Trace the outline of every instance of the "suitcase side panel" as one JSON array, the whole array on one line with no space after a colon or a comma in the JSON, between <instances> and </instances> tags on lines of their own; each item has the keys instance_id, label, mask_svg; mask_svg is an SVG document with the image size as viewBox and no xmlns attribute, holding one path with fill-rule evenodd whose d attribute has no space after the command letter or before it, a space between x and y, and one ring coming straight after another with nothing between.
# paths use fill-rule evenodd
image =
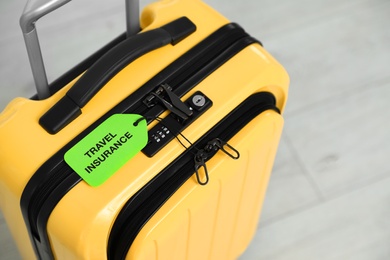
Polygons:
<instances>
[{"instance_id":1,"label":"suitcase side panel","mask_svg":"<svg viewBox=\"0 0 390 260\"><path fill-rule=\"evenodd\" d=\"M0 182L0 207L1 211L4 216L6 223L10 230L13 238L16 243L18 250L23 259L35 259L35 254L31 246L28 233L27 232L19 205L19 199L15 196L11 196L8 194L12 194L8 186L4 182ZM1 173L1 166L0 171Z\"/></svg>"},{"instance_id":2,"label":"suitcase side panel","mask_svg":"<svg viewBox=\"0 0 390 260\"><path fill-rule=\"evenodd\" d=\"M236 161L232 160L220 151L206 164L209 170L210 180L206 186L200 186L194 176L181 187L146 224L134 242L126 259L236 259L246 248L255 232L260 211L273 162L283 125L283 118L274 111L266 111L251 122L228 142L235 148L240 151L241 157Z\"/></svg>"}]
</instances>

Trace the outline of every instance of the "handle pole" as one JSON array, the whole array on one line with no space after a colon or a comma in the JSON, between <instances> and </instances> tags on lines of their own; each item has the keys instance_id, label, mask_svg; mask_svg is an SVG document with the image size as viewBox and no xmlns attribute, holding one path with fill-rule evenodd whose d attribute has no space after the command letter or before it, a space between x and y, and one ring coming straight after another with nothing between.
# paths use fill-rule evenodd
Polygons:
<instances>
[{"instance_id":1,"label":"handle pole","mask_svg":"<svg viewBox=\"0 0 390 260\"><path fill-rule=\"evenodd\" d=\"M40 46L36 29L34 28L31 32L23 34L30 63L31 68L38 96L40 100L47 98L51 95L50 94L47 77L43 60Z\"/></svg>"},{"instance_id":2,"label":"handle pole","mask_svg":"<svg viewBox=\"0 0 390 260\"><path fill-rule=\"evenodd\" d=\"M126 11L127 37L133 36L133 35L137 34L140 30L139 4L139 0L126 0L126 4L125 7Z\"/></svg>"},{"instance_id":3,"label":"handle pole","mask_svg":"<svg viewBox=\"0 0 390 260\"><path fill-rule=\"evenodd\" d=\"M50 96L49 86L38 37L35 24L38 19L72 0L28 0L20 19L20 24L23 34L34 79L39 99L44 99ZM126 5L125 7L126 11L127 37L135 35L140 31L139 12L139 0L126 0Z\"/></svg>"},{"instance_id":4,"label":"handle pole","mask_svg":"<svg viewBox=\"0 0 390 260\"><path fill-rule=\"evenodd\" d=\"M44 99L50 96L50 94L48 82L44 64L40 46L35 24L38 19L47 14L67 3L72 0L28 0L20 18L20 24L23 34L32 71L38 95L39 99Z\"/></svg>"}]
</instances>

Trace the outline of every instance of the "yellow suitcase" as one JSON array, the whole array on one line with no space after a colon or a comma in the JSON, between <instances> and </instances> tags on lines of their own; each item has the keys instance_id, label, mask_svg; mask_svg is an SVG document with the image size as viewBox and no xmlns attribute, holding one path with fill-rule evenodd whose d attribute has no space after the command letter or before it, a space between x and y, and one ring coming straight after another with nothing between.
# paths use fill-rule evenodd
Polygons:
<instances>
[{"instance_id":1,"label":"yellow suitcase","mask_svg":"<svg viewBox=\"0 0 390 260\"><path fill-rule=\"evenodd\" d=\"M250 36L238 25L230 22L217 12L199 0L164 0L149 5L143 10L140 20L141 32L127 38L121 36L110 44L46 88L45 79L36 81L39 97L51 96L41 100L20 98L13 100L0 115L0 206L23 259L197 259L236 259L244 252L255 232L283 125L282 113L286 103L289 78L282 66L261 46L260 42ZM152 48L144 40L161 39Z\"/></svg>"}]
</instances>

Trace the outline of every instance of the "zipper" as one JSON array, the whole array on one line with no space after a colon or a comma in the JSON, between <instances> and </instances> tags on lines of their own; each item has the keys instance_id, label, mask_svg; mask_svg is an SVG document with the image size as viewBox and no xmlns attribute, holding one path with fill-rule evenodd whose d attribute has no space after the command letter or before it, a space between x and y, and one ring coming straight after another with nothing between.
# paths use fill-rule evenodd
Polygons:
<instances>
[{"instance_id":1,"label":"zipper","mask_svg":"<svg viewBox=\"0 0 390 260\"><path fill-rule=\"evenodd\" d=\"M125 259L130 248L137 235L144 225L157 211L189 178L195 174L200 185L206 185L209 178L206 163L209 160L219 151L221 151L231 158L237 160L240 156L239 151L226 143L254 118L263 112L270 109L281 113L275 104L275 99L273 95L267 92L261 92L252 95L231 112L210 130L155 177L132 197L128 201L123 207L116 219L111 230L108 242L107 251L107 256L109 260L120 260ZM200 171L204 171L203 178L200 175ZM199 150L197 147L203 147Z\"/></svg>"},{"instance_id":2,"label":"zipper","mask_svg":"<svg viewBox=\"0 0 390 260\"><path fill-rule=\"evenodd\" d=\"M220 66L241 50L250 44L259 42L244 32L242 28L235 24L228 24L218 30L178 59L111 110L59 151L43 165L39 169L32 177L24 189L21 199L21 209L36 255L42 259L54 259L47 232L47 221L52 211L66 193L82 180L62 159L65 152L110 116L119 113L132 113L141 114L148 119L147 115L152 115L148 121L148 123L161 114L167 109L180 117L190 116L179 99ZM149 104L145 104L147 99L152 99Z\"/></svg>"}]
</instances>

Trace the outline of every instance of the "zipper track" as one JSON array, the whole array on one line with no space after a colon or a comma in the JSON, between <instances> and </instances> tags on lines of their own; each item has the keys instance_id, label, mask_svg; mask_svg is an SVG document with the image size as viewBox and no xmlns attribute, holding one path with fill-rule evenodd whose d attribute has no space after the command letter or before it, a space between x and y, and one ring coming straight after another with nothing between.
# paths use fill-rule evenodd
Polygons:
<instances>
[{"instance_id":1,"label":"zipper track","mask_svg":"<svg viewBox=\"0 0 390 260\"><path fill-rule=\"evenodd\" d=\"M54 172L50 177L45 183L45 185L44 189L39 189L35 195L35 199L31 201L30 207L34 209L40 209L49 195L59 184L65 180L72 171L72 169L67 167L63 167L58 171ZM29 221L31 222L38 218L38 211L31 211L31 213L29 216ZM31 226L31 231L34 236L39 240L39 237L37 227L34 225Z\"/></svg>"},{"instance_id":2,"label":"zipper track","mask_svg":"<svg viewBox=\"0 0 390 260\"><path fill-rule=\"evenodd\" d=\"M194 155L199 147L205 146L207 142L215 138L219 138L225 141L229 140L254 118L261 113L267 110L271 109L279 112L275 105L275 99L272 94L265 92L261 92L253 95L248 98L243 103L230 113L193 145L161 172L139 191L125 204L114 223L110 235L108 243L107 256L109 260L114 260L125 259L131 245L139 232L145 224L155 213L174 193L186 181L194 174ZM218 151L214 151L209 154L208 160Z\"/></svg>"},{"instance_id":3,"label":"zipper track","mask_svg":"<svg viewBox=\"0 0 390 260\"><path fill-rule=\"evenodd\" d=\"M49 259L54 259L53 255L51 251L50 244L46 229L49 216L56 205L67 192L82 179L63 161L63 154L76 143L112 114L136 112L143 115L147 110L142 103L142 98L162 81L173 82L177 84L185 83L186 87L176 87L175 92L178 96L182 96L193 87L195 82L199 82L242 49L247 46L258 41L250 37L244 32L242 28L235 24L228 24L221 28L170 65L133 94L124 100L114 108L63 148L49 160L33 175L22 194L21 203L22 212L36 253L40 258ZM156 105L153 109L160 115L164 110L163 106ZM212 44L206 44L208 38L217 38L212 41ZM214 66L210 66L201 66L203 62L208 62ZM194 67L201 67L195 73L190 69ZM223 57L216 62L209 61L221 56ZM236 46L238 41L241 43L232 50L228 46ZM206 67L213 71L205 71ZM196 58L189 59L193 54ZM187 81L192 81L188 85Z\"/></svg>"}]
</instances>

